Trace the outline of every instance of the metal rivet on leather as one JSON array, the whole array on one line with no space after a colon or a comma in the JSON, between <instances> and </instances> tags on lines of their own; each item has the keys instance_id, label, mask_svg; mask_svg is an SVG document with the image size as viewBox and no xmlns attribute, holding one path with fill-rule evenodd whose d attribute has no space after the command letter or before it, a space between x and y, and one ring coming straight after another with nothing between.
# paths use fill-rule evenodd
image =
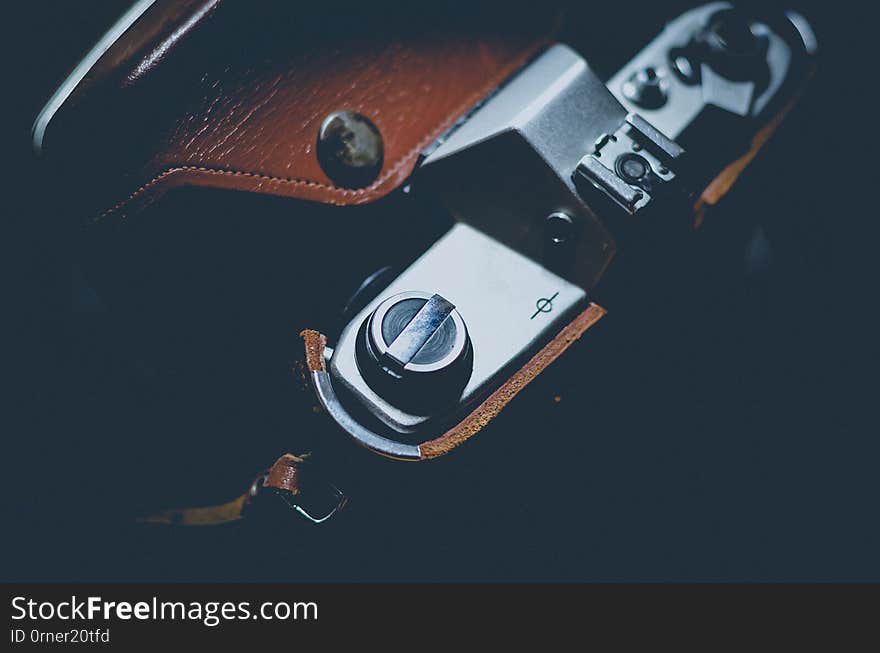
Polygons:
<instances>
[{"instance_id":1,"label":"metal rivet on leather","mask_svg":"<svg viewBox=\"0 0 880 653\"><path fill-rule=\"evenodd\" d=\"M340 186L351 188L365 187L375 180L381 170L384 156L383 139L377 127L366 117L358 113L350 111L338 111L330 114L324 119L319 130L317 145L317 157L323 170L333 182Z\"/></svg>"}]
</instances>

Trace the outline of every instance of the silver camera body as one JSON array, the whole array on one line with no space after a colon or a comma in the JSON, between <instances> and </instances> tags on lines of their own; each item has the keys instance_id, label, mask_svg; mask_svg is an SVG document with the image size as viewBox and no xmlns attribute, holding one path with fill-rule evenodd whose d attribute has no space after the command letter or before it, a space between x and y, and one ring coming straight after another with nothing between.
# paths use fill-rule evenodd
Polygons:
<instances>
[{"instance_id":1,"label":"silver camera body","mask_svg":"<svg viewBox=\"0 0 880 653\"><path fill-rule=\"evenodd\" d=\"M409 191L428 194L455 218L455 225L353 317L326 353L327 369L312 376L322 406L354 440L382 455L400 459L421 459L419 444L459 420L589 304L589 296L614 256L617 230L689 211L701 189L737 156L746 153L758 131L796 97L817 46L807 21L793 13L768 21L743 15L724 2L699 7L670 22L661 34L605 84L578 53L561 43L550 47L489 96L425 151Z\"/></svg>"}]
</instances>

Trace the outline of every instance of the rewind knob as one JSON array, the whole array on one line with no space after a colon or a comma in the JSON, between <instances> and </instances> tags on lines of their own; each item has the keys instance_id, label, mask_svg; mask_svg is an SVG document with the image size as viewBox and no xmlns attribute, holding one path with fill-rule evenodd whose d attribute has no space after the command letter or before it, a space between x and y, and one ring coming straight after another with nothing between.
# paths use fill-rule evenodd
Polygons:
<instances>
[{"instance_id":1,"label":"rewind knob","mask_svg":"<svg viewBox=\"0 0 880 653\"><path fill-rule=\"evenodd\" d=\"M367 383L390 403L412 410L426 410L459 397L472 373L472 347L464 320L453 304L440 295L416 291L410 291L397 294L383 301L362 324L357 341L357 365Z\"/></svg>"}]
</instances>

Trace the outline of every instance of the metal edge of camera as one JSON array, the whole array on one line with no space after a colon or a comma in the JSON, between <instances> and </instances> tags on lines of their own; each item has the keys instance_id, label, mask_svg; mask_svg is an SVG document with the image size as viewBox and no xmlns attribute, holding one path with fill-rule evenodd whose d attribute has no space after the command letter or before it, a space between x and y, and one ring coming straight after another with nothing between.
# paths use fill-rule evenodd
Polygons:
<instances>
[{"instance_id":1,"label":"metal edge of camera","mask_svg":"<svg viewBox=\"0 0 880 653\"><path fill-rule=\"evenodd\" d=\"M420 455L418 445L393 440L401 434L408 440L445 421L434 415L406 415L369 389L355 368L351 334L390 293L414 290L440 292L433 284L445 282L443 258L453 256L465 261L486 254L479 249L488 246L505 265L473 278L478 287L464 292L476 296L509 273L525 284L533 275L566 289L563 298L558 290L552 296L561 310L527 338L511 342L504 361L496 361L495 372L482 369L472 379L457 406L450 406L446 419L495 386L505 367L550 338L557 324L582 304L613 256L615 243L606 221L618 219L577 183L580 176L632 216L647 205L652 197L636 196L646 186L617 166L624 152L636 152L653 184L673 183L684 151L674 140L711 102L746 118L757 116L775 97L785 80L792 54L782 36L764 29L770 73L760 94L753 87L747 108L741 101L726 104L711 88L708 100L700 84L695 92L681 94L691 105L679 123L670 123L665 112L678 111L675 103L638 107L624 95L623 86L637 68L688 39L711 16L730 7L729 3L715 3L689 11L675 20L605 86L591 70L585 60L564 44L549 48L429 149L415 177L415 186L435 195L459 222L356 317L341 336L324 379L316 380L319 398L334 418L360 443L391 458L414 459ZM333 391L331 377L396 434L388 439L359 423L347 413ZM472 332L505 322L491 310L477 310L475 315L462 310ZM548 224L570 226L564 237L548 237ZM663 92L676 93L689 85L666 81ZM475 338L475 370L480 363L482 337ZM599 161L603 152L615 155L616 163L608 167ZM494 304L497 308L520 301L510 294ZM542 301L551 296L549 290L537 294L538 316ZM456 306L462 306L461 297L451 297Z\"/></svg>"}]
</instances>

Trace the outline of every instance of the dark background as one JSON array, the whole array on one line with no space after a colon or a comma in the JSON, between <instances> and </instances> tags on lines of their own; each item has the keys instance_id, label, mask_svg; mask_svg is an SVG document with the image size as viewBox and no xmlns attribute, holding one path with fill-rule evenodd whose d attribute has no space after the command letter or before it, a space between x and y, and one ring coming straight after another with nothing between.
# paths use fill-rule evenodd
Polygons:
<instances>
[{"instance_id":1,"label":"dark background","mask_svg":"<svg viewBox=\"0 0 880 653\"><path fill-rule=\"evenodd\" d=\"M630 293L595 294L611 311L608 318L503 413L487 431L445 460L425 465L373 464L346 517L318 530L280 514L213 529L171 529L135 525L130 517L146 510L231 498L275 455L294 447L299 432L314 419L288 368L299 352L295 331L328 319L322 304L300 294L295 275L274 280L272 296L254 291L253 276L243 276L227 320L274 322L226 340L198 321L198 302L189 304L188 340L171 341L158 325L174 320L165 313L138 331L131 316L95 293L83 275L83 253L69 199L29 153L29 126L42 104L77 59L121 11L125 2L43 2L8 10L4 140L9 347L6 420L3 430L3 580L875 580L880 579L877 465L880 447L871 414L877 386L868 366L875 357L871 326L875 158L869 145L875 81L860 45L870 42L870 17L836 3L798 3L814 23L822 48L819 74L804 100L704 230L687 242L672 272L648 257ZM613 73L684 6L577 6L571 8L568 36L604 76ZM234 234L242 248L224 271L235 279L237 266L284 273L285 246L236 220L237 200L226 198L226 235ZM295 317L241 299L255 295L272 305L305 304ZM343 250L358 248L357 237L333 230ZM467 18L468 5L452 3L440 8Z\"/></svg>"}]
</instances>

